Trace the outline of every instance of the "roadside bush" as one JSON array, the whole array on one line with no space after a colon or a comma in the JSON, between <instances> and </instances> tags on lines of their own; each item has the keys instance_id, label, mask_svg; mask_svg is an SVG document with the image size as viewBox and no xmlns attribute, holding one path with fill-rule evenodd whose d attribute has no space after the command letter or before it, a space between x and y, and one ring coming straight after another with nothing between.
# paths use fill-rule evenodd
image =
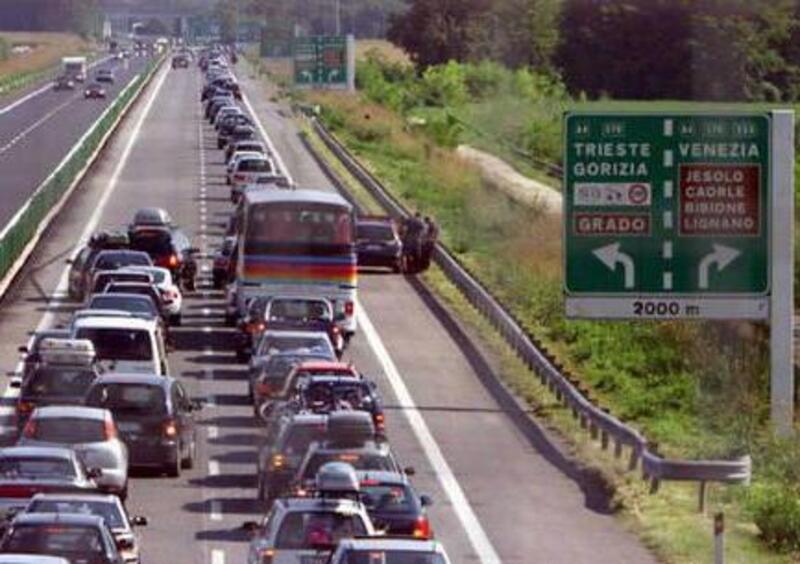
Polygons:
<instances>
[{"instance_id":1,"label":"roadside bush","mask_svg":"<svg viewBox=\"0 0 800 564\"><path fill-rule=\"evenodd\" d=\"M757 483L751 486L746 503L746 507L759 531L761 539L772 548L783 551L795 551L800 550L800 490L788 487L784 484L771 482Z\"/></svg>"},{"instance_id":2,"label":"roadside bush","mask_svg":"<svg viewBox=\"0 0 800 564\"><path fill-rule=\"evenodd\" d=\"M512 72L505 67L495 62L489 61L483 61L477 64L466 64L464 80L469 96L474 100L482 100L490 97L507 88L512 76Z\"/></svg>"},{"instance_id":3,"label":"roadside bush","mask_svg":"<svg viewBox=\"0 0 800 564\"><path fill-rule=\"evenodd\" d=\"M8 42L4 39L0 37L0 61L5 60L10 56L11 48Z\"/></svg>"},{"instance_id":4,"label":"roadside bush","mask_svg":"<svg viewBox=\"0 0 800 564\"><path fill-rule=\"evenodd\" d=\"M464 105L469 99L469 94L465 83L466 73L464 65L452 61L444 65L429 67L423 74L420 82L421 92L421 99L428 105L442 107L458 107Z\"/></svg>"}]
</instances>

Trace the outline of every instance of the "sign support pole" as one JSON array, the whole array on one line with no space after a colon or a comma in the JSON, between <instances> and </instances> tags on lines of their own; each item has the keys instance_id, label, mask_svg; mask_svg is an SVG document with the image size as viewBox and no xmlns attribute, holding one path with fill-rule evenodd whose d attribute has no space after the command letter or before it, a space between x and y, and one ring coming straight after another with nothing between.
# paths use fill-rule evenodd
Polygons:
<instances>
[{"instance_id":1,"label":"sign support pole","mask_svg":"<svg viewBox=\"0 0 800 564\"><path fill-rule=\"evenodd\" d=\"M793 293L794 257L794 112L790 110L772 111L772 149L771 176L773 205L771 250L772 254L771 280L772 290L770 319L771 419L774 430L781 437L793 436L794 424L794 412L793 323L794 301Z\"/></svg>"}]
</instances>

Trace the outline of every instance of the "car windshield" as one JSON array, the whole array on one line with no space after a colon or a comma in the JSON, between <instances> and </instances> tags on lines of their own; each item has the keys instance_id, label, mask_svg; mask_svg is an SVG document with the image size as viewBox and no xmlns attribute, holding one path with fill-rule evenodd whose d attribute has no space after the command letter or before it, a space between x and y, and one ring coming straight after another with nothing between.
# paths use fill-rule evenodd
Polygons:
<instances>
[{"instance_id":1,"label":"car windshield","mask_svg":"<svg viewBox=\"0 0 800 564\"><path fill-rule=\"evenodd\" d=\"M389 456L384 454L368 452L315 452L310 458L303 472L303 479L307 480L315 477L320 467L329 462L345 462L351 465L355 470L364 471L392 471L396 470Z\"/></svg>"},{"instance_id":2,"label":"car windshield","mask_svg":"<svg viewBox=\"0 0 800 564\"><path fill-rule=\"evenodd\" d=\"M277 536L275 547L280 550L299 550L313 548L320 546L333 546L341 539L365 535L367 531L362 518L358 515L333 512L306 511L302 512L296 511L288 514L281 523Z\"/></svg>"},{"instance_id":3,"label":"car windshield","mask_svg":"<svg viewBox=\"0 0 800 564\"><path fill-rule=\"evenodd\" d=\"M238 170L240 172L261 172L268 173L273 171L270 161L265 159L244 159L239 163Z\"/></svg>"},{"instance_id":4,"label":"car windshield","mask_svg":"<svg viewBox=\"0 0 800 564\"><path fill-rule=\"evenodd\" d=\"M326 302L315 300L276 299L269 302L269 320L287 320L296 321L319 320L329 320L332 318L330 306Z\"/></svg>"},{"instance_id":5,"label":"car windshield","mask_svg":"<svg viewBox=\"0 0 800 564\"><path fill-rule=\"evenodd\" d=\"M414 551L408 551L392 549L375 549L371 548L367 550L348 550L340 564L447 564L442 556L438 554L430 552Z\"/></svg>"},{"instance_id":6,"label":"car windshield","mask_svg":"<svg viewBox=\"0 0 800 564\"><path fill-rule=\"evenodd\" d=\"M76 334L76 338L91 340L95 347L96 357L100 360L148 361L153 359L153 352L149 332L145 330L106 328L80 328Z\"/></svg>"},{"instance_id":7,"label":"car windshield","mask_svg":"<svg viewBox=\"0 0 800 564\"><path fill-rule=\"evenodd\" d=\"M65 499L41 499L32 501L26 511L30 513L52 513L93 515L102 517L108 525L110 527L115 529L128 527L127 520L123 514L119 505L113 502L88 500L82 499L69 500Z\"/></svg>"},{"instance_id":8,"label":"car windshield","mask_svg":"<svg viewBox=\"0 0 800 564\"><path fill-rule=\"evenodd\" d=\"M372 482L368 480L361 482L362 501L370 512L383 513L405 513L417 510L417 504L415 503L413 495L408 486L393 484L383 484Z\"/></svg>"},{"instance_id":9,"label":"car windshield","mask_svg":"<svg viewBox=\"0 0 800 564\"><path fill-rule=\"evenodd\" d=\"M96 377L96 373L90 368L77 368L44 366L38 368L24 385L22 393L26 396L65 397L82 397Z\"/></svg>"},{"instance_id":10,"label":"car windshield","mask_svg":"<svg viewBox=\"0 0 800 564\"><path fill-rule=\"evenodd\" d=\"M66 417L36 417L34 423L26 433L26 437L35 440L56 443L73 444L106 441L105 421L88 418Z\"/></svg>"},{"instance_id":11,"label":"car windshield","mask_svg":"<svg viewBox=\"0 0 800 564\"><path fill-rule=\"evenodd\" d=\"M106 293L115 293L136 294L150 297L154 301L158 299L157 291L149 284L145 285L141 284L130 284L113 282L106 289Z\"/></svg>"},{"instance_id":12,"label":"car windshield","mask_svg":"<svg viewBox=\"0 0 800 564\"><path fill-rule=\"evenodd\" d=\"M169 254L173 252L172 241L172 235L168 230L150 229L139 230L133 233L130 240L131 249L144 252L151 256L156 255L156 256Z\"/></svg>"},{"instance_id":13,"label":"car windshield","mask_svg":"<svg viewBox=\"0 0 800 564\"><path fill-rule=\"evenodd\" d=\"M3 548L2 552L46 554L59 555L75 558L72 562L89 562L93 564L101 561L93 560L80 560L81 557L96 557L103 554L104 550L103 542L99 530L93 527L77 526L60 523L40 525L25 525L13 527L11 534L2 544Z\"/></svg>"},{"instance_id":14,"label":"car windshield","mask_svg":"<svg viewBox=\"0 0 800 564\"><path fill-rule=\"evenodd\" d=\"M148 256L137 253L104 253L99 255L94 265L94 270L114 270L126 266L136 265L145 266L153 265Z\"/></svg>"},{"instance_id":15,"label":"car windshield","mask_svg":"<svg viewBox=\"0 0 800 564\"><path fill-rule=\"evenodd\" d=\"M86 401L88 405L106 408L115 413L149 414L154 415L166 413L166 397L163 389L159 386L134 383L104 383L93 387L88 394Z\"/></svg>"},{"instance_id":16,"label":"car windshield","mask_svg":"<svg viewBox=\"0 0 800 564\"><path fill-rule=\"evenodd\" d=\"M319 351L328 351L330 346L325 336L317 337L282 336L271 334L263 337L260 344L258 354L261 356L276 354L281 352L298 350Z\"/></svg>"},{"instance_id":17,"label":"car windshield","mask_svg":"<svg viewBox=\"0 0 800 564\"><path fill-rule=\"evenodd\" d=\"M365 224L357 224L357 239L371 241L389 241L394 240L395 237L393 229L387 225Z\"/></svg>"},{"instance_id":18,"label":"car windshield","mask_svg":"<svg viewBox=\"0 0 800 564\"><path fill-rule=\"evenodd\" d=\"M20 477L28 477L32 478L39 477L45 478L52 477L72 478L76 477L76 473L74 465L67 459L58 457L27 457L23 456L17 457L0 457L0 479L6 479Z\"/></svg>"},{"instance_id":19,"label":"car windshield","mask_svg":"<svg viewBox=\"0 0 800 564\"><path fill-rule=\"evenodd\" d=\"M146 273L121 273L114 272L97 275L94 287L94 292L101 292L113 281L144 282L149 282L150 278Z\"/></svg>"},{"instance_id":20,"label":"car windshield","mask_svg":"<svg viewBox=\"0 0 800 564\"><path fill-rule=\"evenodd\" d=\"M92 297L88 309L119 310L134 313L141 313L155 316L158 312L151 299L138 299L127 297L116 296L112 294L105 294Z\"/></svg>"}]
</instances>

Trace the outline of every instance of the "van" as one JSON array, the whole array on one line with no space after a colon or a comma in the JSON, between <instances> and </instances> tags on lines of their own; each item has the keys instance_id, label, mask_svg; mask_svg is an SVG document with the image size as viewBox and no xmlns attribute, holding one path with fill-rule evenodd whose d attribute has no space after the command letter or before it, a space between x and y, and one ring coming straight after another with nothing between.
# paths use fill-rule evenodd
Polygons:
<instances>
[{"instance_id":1,"label":"van","mask_svg":"<svg viewBox=\"0 0 800 564\"><path fill-rule=\"evenodd\" d=\"M152 319L109 317L88 317L77 320L72 327L72 339L87 339L93 343L97 360L105 369L115 372L161 374L165 376L169 374L164 333L158 322Z\"/></svg>"}]
</instances>

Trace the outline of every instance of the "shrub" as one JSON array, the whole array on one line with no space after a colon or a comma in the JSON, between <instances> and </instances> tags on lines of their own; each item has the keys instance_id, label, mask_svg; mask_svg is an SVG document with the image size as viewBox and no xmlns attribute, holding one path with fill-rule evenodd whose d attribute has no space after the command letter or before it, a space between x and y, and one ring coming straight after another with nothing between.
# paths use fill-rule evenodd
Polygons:
<instances>
[{"instance_id":1,"label":"shrub","mask_svg":"<svg viewBox=\"0 0 800 564\"><path fill-rule=\"evenodd\" d=\"M467 102L469 97L465 82L465 66L452 61L444 65L429 67L423 74L421 82L421 97L427 105L442 107L456 107L461 106Z\"/></svg>"},{"instance_id":2,"label":"shrub","mask_svg":"<svg viewBox=\"0 0 800 564\"><path fill-rule=\"evenodd\" d=\"M465 65L465 75L464 79L466 87L470 97L474 100L480 100L488 98L496 94L506 88L511 79L511 71L496 62L488 61L483 61L477 64L469 64Z\"/></svg>"},{"instance_id":3,"label":"shrub","mask_svg":"<svg viewBox=\"0 0 800 564\"><path fill-rule=\"evenodd\" d=\"M785 551L793 551L800 550L800 492L780 483L769 482L753 484L750 489L746 502L746 507L759 531L763 541L773 548Z\"/></svg>"},{"instance_id":4,"label":"shrub","mask_svg":"<svg viewBox=\"0 0 800 564\"><path fill-rule=\"evenodd\" d=\"M7 59L10 55L10 46L7 40L0 38L0 61Z\"/></svg>"}]
</instances>

